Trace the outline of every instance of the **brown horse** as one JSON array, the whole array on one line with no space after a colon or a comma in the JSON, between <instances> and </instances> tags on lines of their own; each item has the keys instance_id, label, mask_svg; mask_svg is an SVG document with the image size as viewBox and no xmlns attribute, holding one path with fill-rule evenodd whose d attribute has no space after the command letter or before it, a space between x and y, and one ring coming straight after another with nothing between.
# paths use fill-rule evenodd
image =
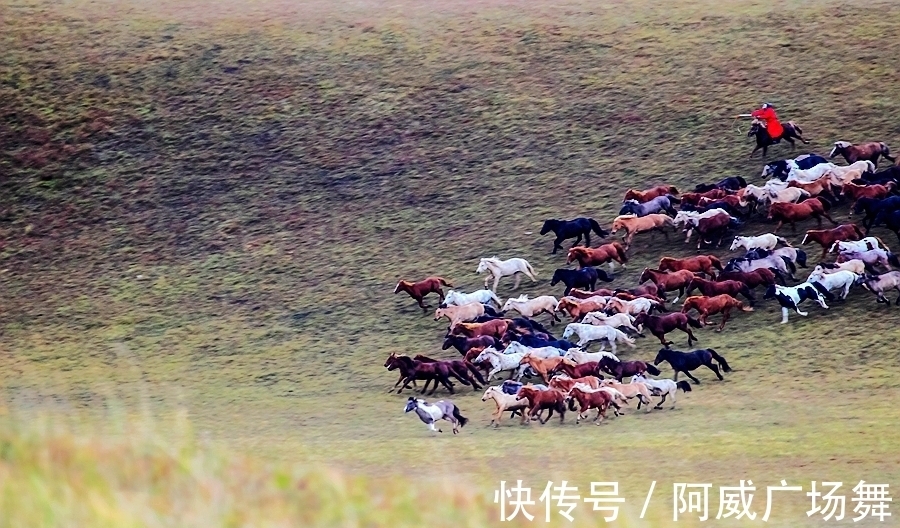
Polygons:
<instances>
[{"instance_id":1,"label":"brown horse","mask_svg":"<svg viewBox=\"0 0 900 528\"><path fill-rule=\"evenodd\" d=\"M614 290L604 289L600 289L592 291L588 291L574 288L569 293L568 297L573 297L579 299L587 299L591 297L600 296L606 297L615 295L616 292Z\"/></svg>"},{"instance_id":2,"label":"brown horse","mask_svg":"<svg viewBox=\"0 0 900 528\"><path fill-rule=\"evenodd\" d=\"M606 419L606 413L610 405L615 406L617 411L621 408L613 400L612 395L604 390L587 391L580 387L575 387L568 394L567 400L569 405L569 411L576 411L575 402L577 402L579 407L578 414L576 418L576 424L580 423L581 419L586 418L586 413L591 409L597 409L598 411L594 421L595 425L600 425L601 418Z\"/></svg>"},{"instance_id":3,"label":"brown horse","mask_svg":"<svg viewBox=\"0 0 900 528\"><path fill-rule=\"evenodd\" d=\"M401 291L405 291L415 300L426 314L429 307L425 305L423 301L424 296L430 293L437 293L442 304L444 300L444 295L441 286L454 287L446 279L436 276L432 276L418 282L413 283L405 280L400 280L394 290L395 295Z\"/></svg>"},{"instance_id":4,"label":"brown horse","mask_svg":"<svg viewBox=\"0 0 900 528\"><path fill-rule=\"evenodd\" d=\"M618 241L602 245L598 248L578 247L573 247L568 251L567 264L576 261L579 263L579 268L587 266L598 266L606 263L610 264L611 271L613 261L618 262L624 269L627 259L625 249Z\"/></svg>"},{"instance_id":5,"label":"brown horse","mask_svg":"<svg viewBox=\"0 0 900 528\"><path fill-rule=\"evenodd\" d=\"M559 375L552 378L548 384L549 387L560 390L565 393L569 393L577 383L582 383L594 389L600 388L600 378L592 375L586 376L579 378L573 378L566 376Z\"/></svg>"},{"instance_id":6,"label":"brown horse","mask_svg":"<svg viewBox=\"0 0 900 528\"><path fill-rule=\"evenodd\" d=\"M420 354L413 357L414 360L426 363L436 363L440 362L448 364L451 370L451 375L455 377L465 384L471 383L474 390L479 390L482 388L477 383L487 384L481 374L469 360L461 359L437 360Z\"/></svg>"},{"instance_id":7,"label":"brown horse","mask_svg":"<svg viewBox=\"0 0 900 528\"><path fill-rule=\"evenodd\" d=\"M822 252L821 259L825 259L828 249L832 247L836 241L854 241L861 240L864 236L863 232L854 224L844 224L832 229L822 230L808 230L800 244L805 244L808 240L818 243L822 246Z\"/></svg>"},{"instance_id":8,"label":"brown horse","mask_svg":"<svg viewBox=\"0 0 900 528\"><path fill-rule=\"evenodd\" d=\"M677 312L664 315L649 315L645 313L638 314L635 318L634 324L639 328L646 327L665 347L674 342L665 340L665 334L678 329L688 334L688 346L698 339L693 334L690 327L699 328L703 326L698 320L686 314Z\"/></svg>"},{"instance_id":9,"label":"brown horse","mask_svg":"<svg viewBox=\"0 0 900 528\"><path fill-rule=\"evenodd\" d=\"M714 200L718 200L728 195L728 193L724 190L719 188L715 188L708 191L700 193L683 193L680 197L682 203L697 206L702 199Z\"/></svg>"},{"instance_id":10,"label":"brown horse","mask_svg":"<svg viewBox=\"0 0 900 528\"><path fill-rule=\"evenodd\" d=\"M718 199L701 198L698 204L701 207L705 207L715 202L723 202L734 210L739 211L750 204L747 201L743 200L741 196L735 194L731 194Z\"/></svg>"},{"instance_id":11,"label":"brown horse","mask_svg":"<svg viewBox=\"0 0 900 528\"><path fill-rule=\"evenodd\" d=\"M560 423L563 423L566 410L565 405L565 394L556 389L549 388L543 391L528 385L519 388L516 398L526 398L529 403L528 421L537 416L545 409L549 409L549 413L545 419L539 419L541 424L546 423L555 411L560 414Z\"/></svg>"},{"instance_id":12,"label":"brown horse","mask_svg":"<svg viewBox=\"0 0 900 528\"><path fill-rule=\"evenodd\" d=\"M559 301L557 310L568 315L576 322L580 321L586 314L590 312L603 310L607 304L595 301L585 300L579 303L569 299L564 298Z\"/></svg>"},{"instance_id":13,"label":"brown horse","mask_svg":"<svg viewBox=\"0 0 900 528\"><path fill-rule=\"evenodd\" d=\"M399 379L389 391L390 392L402 382L404 383L397 392L398 394L416 380L425 380L426 384L419 393L424 393L429 383L434 380L434 387L429 395L433 395L438 387L438 383L443 384L452 395L454 393L453 386L449 379L451 375L455 375L447 363L426 363L414 360L408 356L391 353L385 362L384 367L391 371L399 369L401 374Z\"/></svg>"},{"instance_id":14,"label":"brown horse","mask_svg":"<svg viewBox=\"0 0 900 528\"><path fill-rule=\"evenodd\" d=\"M603 378L599 373L599 365L597 361L592 361L580 364L577 364L573 361L567 359L559 366L559 370L566 374L571 378L582 378L588 376L596 376L601 379Z\"/></svg>"},{"instance_id":15,"label":"brown horse","mask_svg":"<svg viewBox=\"0 0 900 528\"><path fill-rule=\"evenodd\" d=\"M513 322L507 319L495 319L484 323L458 323L451 328L450 334L461 335L468 337L490 336L500 340Z\"/></svg>"},{"instance_id":16,"label":"brown horse","mask_svg":"<svg viewBox=\"0 0 900 528\"><path fill-rule=\"evenodd\" d=\"M722 330L730 316L731 309L736 308L746 312L754 311L752 307L745 307L741 301L727 294L721 294L710 297L704 296L692 296L685 299L681 313L686 313L692 309L696 309L700 315L699 321L704 325L708 324L708 317L710 314L721 313L723 314L722 322L716 331L718 332Z\"/></svg>"},{"instance_id":17,"label":"brown horse","mask_svg":"<svg viewBox=\"0 0 900 528\"><path fill-rule=\"evenodd\" d=\"M633 376L636 374L648 372L653 375L659 375L660 371L652 364L641 361L621 361L605 356L600 359L598 368L602 371L608 373L620 382L626 377Z\"/></svg>"},{"instance_id":18,"label":"brown horse","mask_svg":"<svg viewBox=\"0 0 900 528\"><path fill-rule=\"evenodd\" d=\"M895 182L889 182L886 184L858 185L850 182L844 184L842 188L842 194L851 200L850 208L851 212L857 201L861 198L883 199L888 196L895 187Z\"/></svg>"},{"instance_id":19,"label":"brown horse","mask_svg":"<svg viewBox=\"0 0 900 528\"><path fill-rule=\"evenodd\" d=\"M662 291L653 281L627 290L619 289L615 290L615 294L622 293L628 293L639 297L646 296L650 296L657 299L657 300L664 301L665 291Z\"/></svg>"},{"instance_id":20,"label":"brown horse","mask_svg":"<svg viewBox=\"0 0 900 528\"><path fill-rule=\"evenodd\" d=\"M751 289L761 285L768 286L776 283L776 276L774 272L767 268L759 268L749 272L723 272L719 274L716 280L719 282L732 280L739 281L745 284Z\"/></svg>"},{"instance_id":21,"label":"brown horse","mask_svg":"<svg viewBox=\"0 0 900 528\"><path fill-rule=\"evenodd\" d=\"M736 280L713 281L704 279L700 277L695 277L688 285L685 293L689 296L696 289L706 296L712 296L726 294L736 297L739 294L744 296L749 302L751 307L755 302L755 298L749 286L743 282Z\"/></svg>"},{"instance_id":22,"label":"brown horse","mask_svg":"<svg viewBox=\"0 0 900 528\"><path fill-rule=\"evenodd\" d=\"M679 297L683 295L687 285L695 276L693 272L685 270L666 272L645 268L639 278L639 284L643 283L649 280L655 284L661 292L666 292L679 290ZM672 302L677 302L677 298Z\"/></svg>"},{"instance_id":23,"label":"brown horse","mask_svg":"<svg viewBox=\"0 0 900 528\"><path fill-rule=\"evenodd\" d=\"M728 214L721 213L711 217L699 219L697 224L698 240L697 249L700 249L703 243L712 244L712 238L717 237L716 247L719 247L728 229L732 223L732 217Z\"/></svg>"},{"instance_id":24,"label":"brown horse","mask_svg":"<svg viewBox=\"0 0 900 528\"><path fill-rule=\"evenodd\" d=\"M634 236L640 233L652 231L661 231L667 240L669 240L669 235L665 228L670 227L674 228L674 222L672 218L664 214L649 214L642 217L638 217L634 215L621 215L615 218L612 225L610 234L613 235L621 229L626 230L623 239L626 251L629 248Z\"/></svg>"},{"instance_id":25,"label":"brown horse","mask_svg":"<svg viewBox=\"0 0 900 528\"><path fill-rule=\"evenodd\" d=\"M809 198L798 204L787 202L778 202L771 204L767 218L778 222L777 227L771 232L774 234L787 222L791 224L793 232L796 232L796 222L812 218L816 219L820 228L822 224L822 216L826 218L834 225L838 225L836 221L830 216L826 210L825 203L819 198Z\"/></svg>"},{"instance_id":26,"label":"brown horse","mask_svg":"<svg viewBox=\"0 0 900 528\"><path fill-rule=\"evenodd\" d=\"M633 189L629 189L625 194L623 201L631 200L635 200L641 203L644 203L660 196L673 195L678 195L679 193L676 187L663 185L642 191Z\"/></svg>"},{"instance_id":27,"label":"brown horse","mask_svg":"<svg viewBox=\"0 0 900 528\"><path fill-rule=\"evenodd\" d=\"M710 255L701 255L680 259L665 257L661 258L658 267L659 271L674 271L687 270L696 273L703 273L715 279L715 270L722 271L722 265L720 261L717 257Z\"/></svg>"},{"instance_id":28,"label":"brown horse","mask_svg":"<svg viewBox=\"0 0 900 528\"><path fill-rule=\"evenodd\" d=\"M528 365L539 375L540 375L545 383L549 384L550 379L550 375L560 368L560 366L565 360L560 356L545 359L533 356L527 352L520 361L520 365Z\"/></svg>"}]
</instances>

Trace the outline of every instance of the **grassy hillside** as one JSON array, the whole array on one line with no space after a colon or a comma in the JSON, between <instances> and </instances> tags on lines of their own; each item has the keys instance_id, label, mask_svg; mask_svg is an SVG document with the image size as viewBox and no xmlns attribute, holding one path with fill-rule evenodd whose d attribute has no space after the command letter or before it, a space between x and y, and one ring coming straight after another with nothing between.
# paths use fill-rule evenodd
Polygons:
<instances>
[{"instance_id":1,"label":"grassy hillside","mask_svg":"<svg viewBox=\"0 0 900 528\"><path fill-rule=\"evenodd\" d=\"M660 482L651 515L669 515L672 482L706 482L729 486L746 477L763 487L784 480L896 481L898 456L892 436L900 387L896 359L896 307L877 306L867 292L853 291L849 300L783 326L772 302L735 318L721 335L704 328L699 343L719 350L736 369L723 384L704 371L697 391L680 398L678 410L623 417L601 427L557 423L486 430L490 408L470 391L453 397L472 422L459 437L430 438L421 423L401 412L406 397L385 394L396 378L381 367L389 352L438 354L444 324L433 322L407 297L390 295L397 279L440 274L467 291L481 284L474 267L481 256L526 257L538 271L539 284L524 283L523 292L561 294L547 279L565 257L549 255L551 239L536 235L544 218L589 215L609 225L627 188L670 182L682 188L736 174L757 182L762 161L745 159L752 147L730 117L769 100L813 141L807 149L825 154L834 140L897 142L900 133L894 63L900 7L890 2L644 2L493 2L294 4L75 2L66 4L4 0L0 6L0 245L0 385L6 406L20 413L76 412L88 430L116 405L185 408L200 432L235 449L285 464L315 462L372 475L442 476L475 483L486 497L499 480L561 481L620 480L630 505L639 508L651 479ZM640 270L663 257L695 254L679 241L637 239L629 266L613 285L631 286ZM793 526L806 521L804 497L783 510L770 522ZM650 337L626 357L652 359L658 348ZM770 231L771 225L753 224L745 233ZM770 159L789 154L778 145Z\"/></svg>"}]
</instances>

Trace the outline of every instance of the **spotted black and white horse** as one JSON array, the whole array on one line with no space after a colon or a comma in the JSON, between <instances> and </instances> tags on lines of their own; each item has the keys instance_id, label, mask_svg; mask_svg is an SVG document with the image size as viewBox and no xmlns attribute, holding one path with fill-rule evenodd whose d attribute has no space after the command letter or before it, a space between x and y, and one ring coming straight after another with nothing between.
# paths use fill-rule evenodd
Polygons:
<instances>
[{"instance_id":1,"label":"spotted black and white horse","mask_svg":"<svg viewBox=\"0 0 900 528\"><path fill-rule=\"evenodd\" d=\"M782 308L782 319L781 324L786 324L788 320L789 309L793 309L800 315L805 317L809 314L800 310L799 305L804 301L808 299L815 300L823 309L829 309L823 297L829 298L831 301L834 297L825 287L817 283L805 282L796 286L790 287L775 285L770 285L766 291L764 299L776 299Z\"/></svg>"},{"instance_id":2,"label":"spotted black and white horse","mask_svg":"<svg viewBox=\"0 0 900 528\"><path fill-rule=\"evenodd\" d=\"M451 400L442 400L438 401L433 404L428 404L424 399L409 397L407 404L405 408L405 414L414 410L422 422L429 426L431 431L442 432L442 429L435 429L435 422L439 420L445 420L450 422L453 426L453 433L457 434L460 428L464 426L469 420L462 416L458 407Z\"/></svg>"}]
</instances>

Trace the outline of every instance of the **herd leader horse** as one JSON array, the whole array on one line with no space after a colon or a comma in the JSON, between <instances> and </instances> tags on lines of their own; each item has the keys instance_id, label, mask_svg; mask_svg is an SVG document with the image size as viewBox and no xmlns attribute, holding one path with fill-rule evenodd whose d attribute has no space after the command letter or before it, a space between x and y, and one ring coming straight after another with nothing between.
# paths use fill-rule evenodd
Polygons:
<instances>
[{"instance_id":1,"label":"herd leader horse","mask_svg":"<svg viewBox=\"0 0 900 528\"><path fill-rule=\"evenodd\" d=\"M445 297L441 286L452 288L452 284L444 278L436 276L432 276L415 283L404 280L400 280L396 286L394 292L395 294L405 290L418 304L426 314L430 306L425 305L423 301L424 297L430 293L437 293L440 298L440 302L443 303Z\"/></svg>"}]
</instances>

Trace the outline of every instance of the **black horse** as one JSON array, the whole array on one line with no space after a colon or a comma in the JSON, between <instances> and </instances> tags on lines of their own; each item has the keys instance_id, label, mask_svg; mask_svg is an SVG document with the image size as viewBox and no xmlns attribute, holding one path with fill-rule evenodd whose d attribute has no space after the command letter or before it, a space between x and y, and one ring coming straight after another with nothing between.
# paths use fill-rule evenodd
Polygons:
<instances>
[{"instance_id":1,"label":"black horse","mask_svg":"<svg viewBox=\"0 0 900 528\"><path fill-rule=\"evenodd\" d=\"M857 201L852 211L855 214L866 213L861 223L865 228L865 234L867 237L875 219L880 215L884 213L888 213L896 210L900 210L900 196L892 196L882 199L863 197Z\"/></svg>"},{"instance_id":2,"label":"black horse","mask_svg":"<svg viewBox=\"0 0 900 528\"><path fill-rule=\"evenodd\" d=\"M861 181L854 181L854 183L865 185L878 184L884 185L889 182L900 183L900 166L893 166L875 173L868 172L864 172L859 179ZM896 194L896 189L894 191Z\"/></svg>"},{"instance_id":3,"label":"black horse","mask_svg":"<svg viewBox=\"0 0 900 528\"><path fill-rule=\"evenodd\" d=\"M791 169L788 163L792 161L799 169L806 170L820 164L829 162L822 156L813 153L809 153L797 157L793 159L784 159L769 163L763 169L761 176L766 179L777 178L785 182Z\"/></svg>"},{"instance_id":4,"label":"black horse","mask_svg":"<svg viewBox=\"0 0 900 528\"><path fill-rule=\"evenodd\" d=\"M502 341L505 345L512 341L517 341L528 347L535 348L540 348L550 346L563 350L567 350L576 346L575 344L567 340L547 339L542 339L533 335L523 334L517 334L513 332L507 332L503 337Z\"/></svg>"},{"instance_id":5,"label":"black horse","mask_svg":"<svg viewBox=\"0 0 900 528\"><path fill-rule=\"evenodd\" d=\"M568 296L572 288L586 289L593 292L596 288L596 283L599 279L605 282L612 282L614 279L603 270L599 270L593 267L584 267L578 270L573 270L562 268L555 270L550 285L553 286L562 281L567 286L563 294Z\"/></svg>"},{"instance_id":6,"label":"black horse","mask_svg":"<svg viewBox=\"0 0 900 528\"><path fill-rule=\"evenodd\" d=\"M711 184L700 184L696 186L694 192L697 193L704 193L714 189L720 189L730 191L736 191L747 186L747 182L743 177L737 176L731 176L723 179L718 182Z\"/></svg>"},{"instance_id":7,"label":"black horse","mask_svg":"<svg viewBox=\"0 0 900 528\"><path fill-rule=\"evenodd\" d=\"M537 321L523 317L512 318L512 327L520 334L530 334L534 335L540 333L547 335L551 339L555 339L550 332L541 324Z\"/></svg>"},{"instance_id":8,"label":"black horse","mask_svg":"<svg viewBox=\"0 0 900 528\"><path fill-rule=\"evenodd\" d=\"M698 368L701 366L706 366L716 374L719 380L724 380L717 365L712 361L715 360L725 372L731 372L732 370L724 358L711 348L696 350L688 353L674 350L667 347L659 350L653 364L658 365L664 361L668 362L675 372L674 379L677 383L678 372L682 372L690 378L694 382L699 384L700 380L691 375L690 371Z\"/></svg>"},{"instance_id":9,"label":"black horse","mask_svg":"<svg viewBox=\"0 0 900 528\"><path fill-rule=\"evenodd\" d=\"M499 341L495 338L491 336L482 336L471 338L464 336L447 334L442 347L442 351L452 347L456 348L464 356L468 351L474 347L493 347L499 349L501 346Z\"/></svg>"},{"instance_id":10,"label":"black horse","mask_svg":"<svg viewBox=\"0 0 900 528\"><path fill-rule=\"evenodd\" d=\"M802 137L802 131L799 126L792 122L783 123L783 131L780 137L776 138L772 138L765 127L760 122L754 122L748 132L748 136L755 136L756 140L756 146L750 155L751 158L757 150L762 149L762 155L765 159L768 147L778 143L783 139L791 144L792 150L796 145L793 139L798 139L804 143L810 143Z\"/></svg>"},{"instance_id":11,"label":"black horse","mask_svg":"<svg viewBox=\"0 0 900 528\"><path fill-rule=\"evenodd\" d=\"M895 233L900 241L900 210L895 210L893 211L883 211L879 213L872 222L871 227L876 227L882 224L889 230Z\"/></svg>"},{"instance_id":12,"label":"black horse","mask_svg":"<svg viewBox=\"0 0 900 528\"><path fill-rule=\"evenodd\" d=\"M580 217L573 220L567 220L549 219L544 222L540 234L544 235L552 231L556 236L553 249L552 254L556 254L557 250L562 248L561 242L570 238L577 238L572 247L576 246L584 236L584 245L590 248L590 232L592 231L601 237L605 237L609 235L608 231L602 229L598 222L592 218Z\"/></svg>"}]
</instances>

